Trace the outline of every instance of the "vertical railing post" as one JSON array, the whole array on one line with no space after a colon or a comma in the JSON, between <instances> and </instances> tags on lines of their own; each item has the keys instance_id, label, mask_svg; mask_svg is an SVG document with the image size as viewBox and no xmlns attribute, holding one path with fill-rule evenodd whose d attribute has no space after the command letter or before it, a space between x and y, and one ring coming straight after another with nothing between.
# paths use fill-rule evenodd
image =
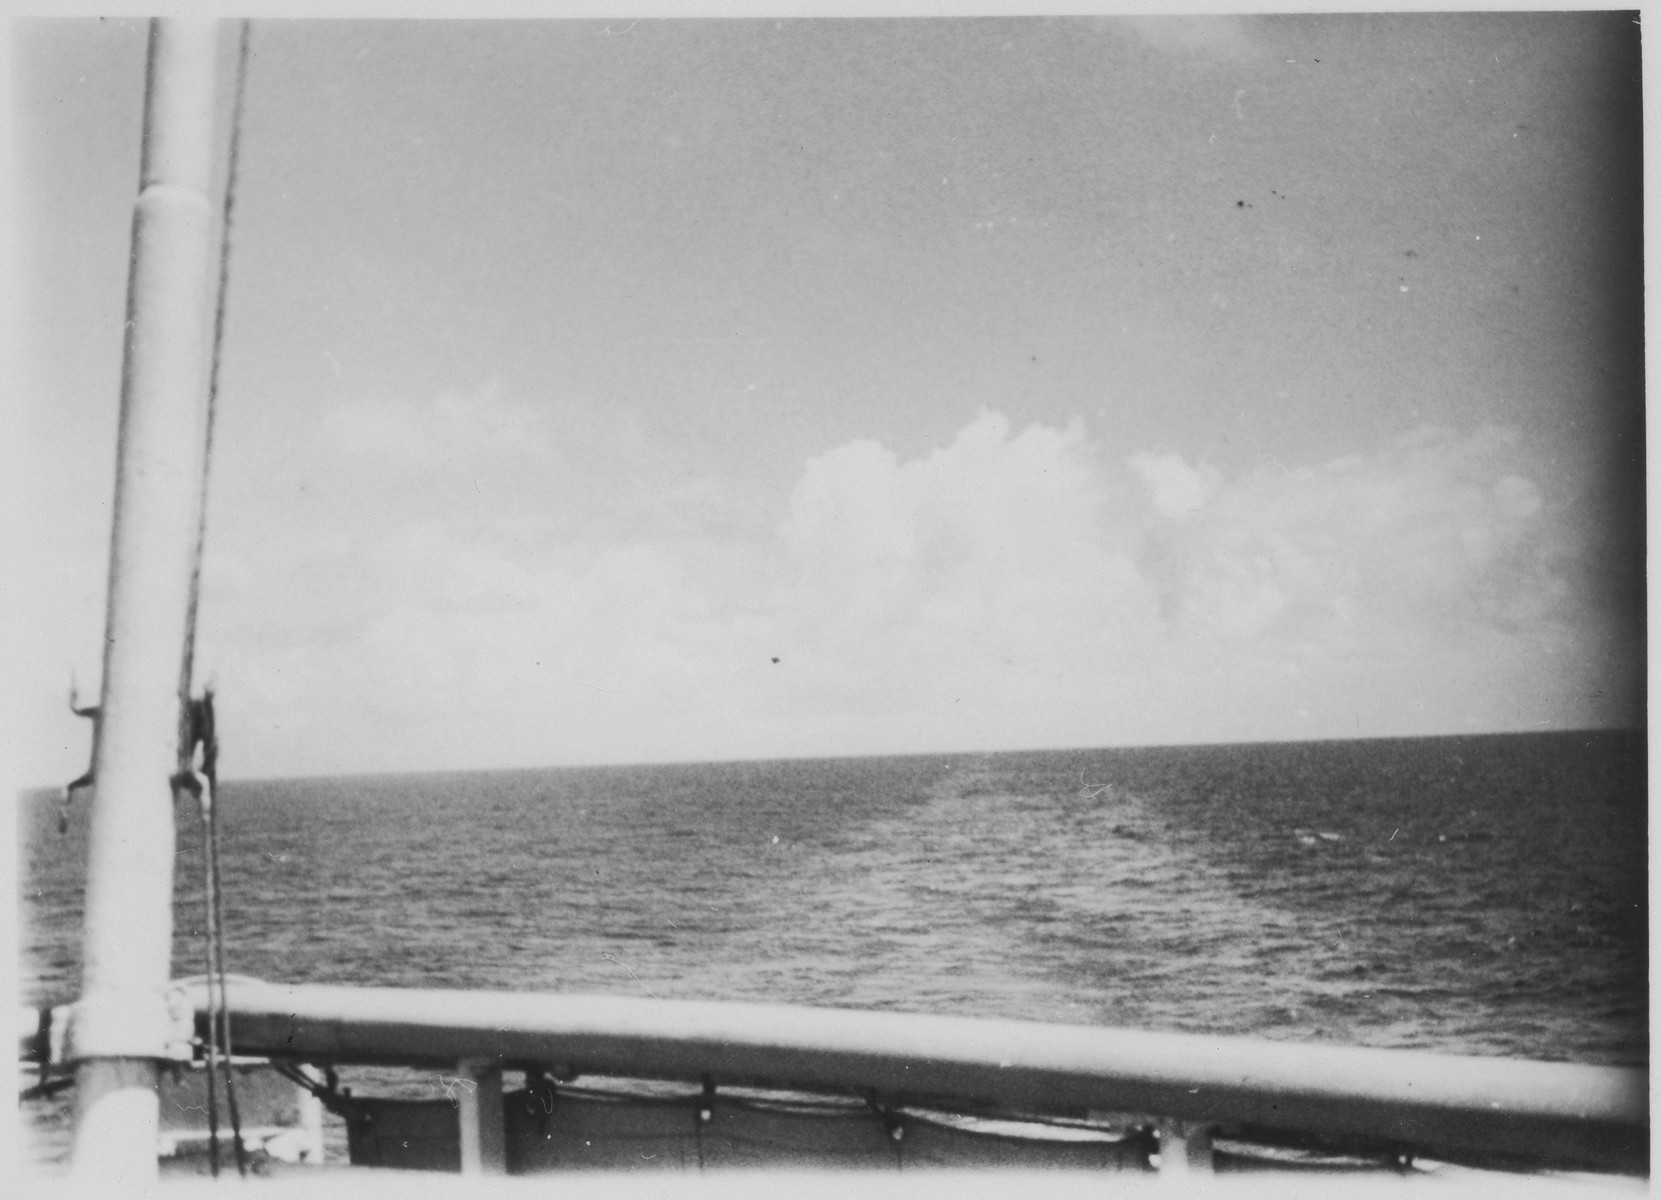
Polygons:
<instances>
[{"instance_id":1,"label":"vertical railing post","mask_svg":"<svg viewBox=\"0 0 1662 1200\"><path fill-rule=\"evenodd\" d=\"M300 1143L300 1161L312 1165L322 1165L324 1161L324 1108L321 1100L310 1087L298 1088ZM298 1069L302 1075L316 1085L320 1085L324 1082L319 1071L308 1065L302 1064Z\"/></svg>"},{"instance_id":2,"label":"vertical railing post","mask_svg":"<svg viewBox=\"0 0 1662 1200\"><path fill-rule=\"evenodd\" d=\"M182 659L187 633L205 447L214 221L208 197L213 167L217 23L158 19L150 28L140 191L134 212L101 701L90 826L83 945L83 985L71 1022L69 1054L76 1064L72 1168L130 1183L156 1178L158 1132L157 1075L171 1035L165 996L171 969L174 832L171 778L177 769Z\"/></svg>"},{"instance_id":3,"label":"vertical railing post","mask_svg":"<svg viewBox=\"0 0 1662 1200\"><path fill-rule=\"evenodd\" d=\"M505 1116L502 1095L503 1074L500 1064L493 1060L465 1060L458 1064L458 1074L464 1082L457 1088L461 1168L462 1175L504 1174L506 1170Z\"/></svg>"},{"instance_id":4,"label":"vertical railing post","mask_svg":"<svg viewBox=\"0 0 1662 1200\"><path fill-rule=\"evenodd\" d=\"M1199 1175L1210 1175L1213 1171L1212 1129L1208 1124L1173 1120L1162 1120L1158 1126L1160 1163L1159 1173L1162 1178L1176 1180Z\"/></svg>"}]
</instances>

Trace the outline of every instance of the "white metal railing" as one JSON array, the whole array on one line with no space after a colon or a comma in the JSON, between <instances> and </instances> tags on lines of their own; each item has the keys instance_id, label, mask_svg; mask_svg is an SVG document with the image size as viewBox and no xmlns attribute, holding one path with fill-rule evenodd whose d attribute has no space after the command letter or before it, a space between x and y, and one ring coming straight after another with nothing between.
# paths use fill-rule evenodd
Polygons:
<instances>
[{"instance_id":1,"label":"white metal railing","mask_svg":"<svg viewBox=\"0 0 1662 1200\"><path fill-rule=\"evenodd\" d=\"M1094 1112L1134 1115L1203 1146L1211 1133L1377 1149L1480 1165L1577 1167L1644 1173L1648 1168L1648 1070L1003 1020L724 1002L648 1000L630 997L277 984L233 979L227 992L237 1053L332 1065L444 1066L485 1082L506 1069L548 1070L558 1077L587 1074L840 1091L969 1112L1077 1115ZM207 994L200 982L176 986L174 1009L205 1031ZM491 1104L483 1103L470 1144L488 1165L500 1144ZM44 1025L29 1044L44 1057Z\"/></svg>"}]
</instances>

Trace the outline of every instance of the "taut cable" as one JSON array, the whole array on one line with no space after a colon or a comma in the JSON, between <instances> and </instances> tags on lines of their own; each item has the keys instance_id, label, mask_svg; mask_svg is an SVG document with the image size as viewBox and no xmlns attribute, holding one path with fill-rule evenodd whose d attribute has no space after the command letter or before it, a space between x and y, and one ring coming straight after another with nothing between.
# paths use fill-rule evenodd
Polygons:
<instances>
[{"instance_id":1,"label":"taut cable","mask_svg":"<svg viewBox=\"0 0 1662 1200\"><path fill-rule=\"evenodd\" d=\"M216 795L217 741L214 728L211 686L199 703L191 699L196 633L206 527L206 497L221 369L228 290L230 253L250 43L250 21L239 21L236 77L221 222L217 287L200 483L201 490L180 677L181 751L180 775L191 779L201 804L204 836L204 870L208 972L209 1135L212 1175L219 1174L217 1082L221 1046L225 1076L225 1089L239 1174L248 1175L248 1159L242 1136L232 1057L226 983ZM202 770L193 769L196 744L202 746Z\"/></svg>"}]
</instances>

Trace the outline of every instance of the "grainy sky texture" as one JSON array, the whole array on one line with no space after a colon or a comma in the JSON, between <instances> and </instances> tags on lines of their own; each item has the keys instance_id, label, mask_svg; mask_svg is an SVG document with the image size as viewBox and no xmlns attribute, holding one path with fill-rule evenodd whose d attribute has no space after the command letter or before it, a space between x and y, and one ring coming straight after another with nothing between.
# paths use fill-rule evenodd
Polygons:
<instances>
[{"instance_id":1,"label":"grainy sky texture","mask_svg":"<svg viewBox=\"0 0 1662 1200\"><path fill-rule=\"evenodd\" d=\"M228 775L1526 730L1640 723L1643 712L1642 288L1638 29L1629 13L1158 18L254 24L198 660L220 690ZM145 34L140 22L58 21L17 28L14 85L34 577L18 674L30 722L26 783L79 772L87 734L61 707L70 671L90 690L99 666L129 221L138 163Z\"/></svg>"}]
</instances>

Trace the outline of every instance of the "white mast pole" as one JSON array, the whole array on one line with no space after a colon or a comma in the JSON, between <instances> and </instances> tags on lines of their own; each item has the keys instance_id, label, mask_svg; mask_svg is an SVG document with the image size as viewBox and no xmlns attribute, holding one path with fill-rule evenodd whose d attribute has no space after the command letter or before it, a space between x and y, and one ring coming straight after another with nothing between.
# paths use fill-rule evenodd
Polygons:
<instances>
[{"instance_id":1,"label":"white mast pole","mask_svg":"<svg viewBox=\"0 0 1662 1200\"><path fill-rule=\"evenodd\" d=\"M68 1055L75 1063L73 1171L132 1184L157 1178L158 1076L171 1034L165 996L171 973L174 824L171 779L177 769L182 696L181 657L186 643L204 464L211 320L214 213L209 201L214 143L217 22L156 20L150 27L141 177L133 224L100 720L89 842L83 945L83 993L72 1014Z\"/></svg>"}]
</instances>

